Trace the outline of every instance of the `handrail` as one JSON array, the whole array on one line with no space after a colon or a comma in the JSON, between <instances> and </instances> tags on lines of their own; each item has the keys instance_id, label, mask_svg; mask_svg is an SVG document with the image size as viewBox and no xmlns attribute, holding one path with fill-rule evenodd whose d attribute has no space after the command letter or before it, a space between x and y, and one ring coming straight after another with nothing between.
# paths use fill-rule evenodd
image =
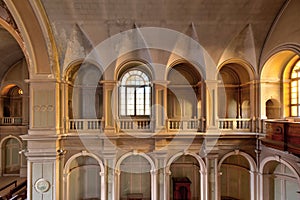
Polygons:
<instances>
[{"instance_id":1,"label":"handrail","mask_svg":"<svg viewBox=\"0 0 300 200\"><path fill-rule=\"evenodd\" d=\"M4 190L11 186L11 185L15 184L14 188L15 187L17 186L17 180L12 181L11 183L9 183L1 188L0 187L0 191Z\"/></svg>"},{"instance_id":2,"label":"handrail","mask_svg":"<svg viewBox=\"0 0 300 200\"><path fill-rule=\"evenodd\" d=\"M16 196L21 195L17 193L19 192L25 192L25 195L26 193L25 190L26 192L27 185L27 180L26 180L24 181L12 189L10 191L6 196L7 199L11 199L13 198L14 200L14 194L18 195ZM25 189L22 189L23 188Z\"/></svg>"}]
</instances>

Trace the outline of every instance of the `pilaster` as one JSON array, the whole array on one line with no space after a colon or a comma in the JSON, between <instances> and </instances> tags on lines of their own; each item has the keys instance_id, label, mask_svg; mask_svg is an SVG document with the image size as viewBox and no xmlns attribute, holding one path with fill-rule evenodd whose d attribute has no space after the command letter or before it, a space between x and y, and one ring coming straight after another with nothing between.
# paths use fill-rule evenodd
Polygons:
<instances>
[{"instance_id":1,"label":"pilaster","mask_svg":"<svg viewBox=\"0 0 300 200\"><path fill-rule=\"evenodd\" d=\"M118 109L118 105L117 101L118 97L117 82L115 81L101 81L101 82L103 85L103 104L104 112L103 114L105 123L104 132L108 134L112 134L116 132L116 127L115 122L117 114Z\"/></svg>"},{"instance_id":2,"label":"pilaster","mask_svg":"<svg viewBox=\"0 0 300 200\"><path fill-rule=\"evenodd\" d=\"M205 159L206 159L207 175L207 195L206 199L216 200L220 200L218 192L219 194L218 173L218 154L208 154Z\"/></svg>"},{"instance_id":3,"label":"pilaster","mask_svg":"<svg viewBox=\"0 0 300 200\"><path fill-rule=\"evenodd\" d=\"M167 113L167 87L168 81L156 81L152 84L154 84L154 99L153 104L155 108L153 115L155 120L154 131L156 133L160 132L160 131L164 132L166 129L167 123L166 125Z\"/></svg>"},{"instance_id":4,"label":"pilaster","mask_svg":"<svg viewBox=\"0 0 300 200\"><path fill-rule=\"evenodd\" d=\"M217 91L218 81L216 80L206 80L206 88L207 86L206 99L207 103L205 104L207 105L206 108L207 124L206 124L208 129L217 129L218 125L217 123L218 119L218 98Z\"/></svg>"},{"instance_id":5,"label":"pilaster","mask_svg":"<svg viewBox=\"0 0 300 200\"><path fill-rule=\"evenodd\" d=\"M60 151L61 116L60 118L60 83L50 77L46 76L28 80L27 81L30 85L29 93L31 98L29 104L30 120L28 135L23 135L22 139L27 142L27 148L24 153L27 158L28 198L31 199L35 199L52 200L61 198L62 190L60 178L62 174L61 155L64 153Z\"/></svg>"}]
</instances>

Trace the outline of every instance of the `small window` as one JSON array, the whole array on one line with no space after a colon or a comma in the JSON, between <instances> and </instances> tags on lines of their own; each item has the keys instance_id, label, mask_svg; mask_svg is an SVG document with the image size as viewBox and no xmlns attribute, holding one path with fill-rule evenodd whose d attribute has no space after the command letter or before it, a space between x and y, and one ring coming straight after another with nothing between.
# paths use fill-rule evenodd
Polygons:
<instances>
[{"instance_id":1,"label":"small window","mask_svg":"<svg viewBox=\"0 0 300 200\"><path fill-rule=\"evenodd\" d=\"M119 106L120 110L119 111L121 116L150 116L151 98L151 87L149 77L143 72L134 68L133 70L128 71L122 76L120 81L119 96Z\"/></svg>"},{"instance_id":2,"label":"small window","mask_svg":"<svg viewBox=\"0 0 300 200\"><path fill-rule=\"evenodd\" d=\"M291 116L300 116L300 60L299 60L294 67L291 73L290 98L290 102Z\"/></svg>"}]
</instances>

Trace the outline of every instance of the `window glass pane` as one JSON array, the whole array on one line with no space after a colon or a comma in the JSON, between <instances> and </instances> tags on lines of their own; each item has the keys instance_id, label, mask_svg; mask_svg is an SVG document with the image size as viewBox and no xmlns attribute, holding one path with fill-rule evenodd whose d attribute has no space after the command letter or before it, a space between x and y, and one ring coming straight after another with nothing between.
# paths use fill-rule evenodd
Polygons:
<instances>
[{"instance_id":1,"label":"window glass pane","mask_svg":"<svg viewBox=\"0 0 300 200\"><path fill-rule=\"evenodd\" d=\"M291 104L297 104L297 99L293 98L292 100L291 98Z\"/></svg>"},{"instance_id":2,"label":"window glass pane","mask_svg":"<svg viewBox=\"0 0 300 200\"><path fill-rule=\"evenodd\" d=\"M297 106L291 106L291 115L294 116L298 116Z\"/></svg>"},{"instance_id":3,"label":"window glass pane","mask_svg":"<svg viewBox=\"0 0 300 200\"><path fill-rule=\"evenodd\" d=\"M125 99L126 97L125 90L126 92L125 87L120 87L120 92L119 96L120 102L120 114L122 115L126 115L125 108L126 110L126 106L125 102L126 104L126 99Z\"/></svg>"},{"instance_id":4,"label":"window glass pane","mask_svg":"<svg viewBox=\"0 0 300 200\"><path fill-rule=\"evenodd\" d=\"M144 101L145 99L144 88L137 88L136 91L136 112L137 110L136 114L139 115L144 115Z\"/></svg>"},{"instance_id":5,"label":"window glass pane","mask_svg":"<svg viewBox=\"0 0 300 200\"><path fill-rule=\"evenodd\" d=\"M300 61L298 61L294 67L291 74L291 81L290 98L291 112L291 116L300 116L300 103L299 105L300 99L300 86L299 88L300 82Z\"/></svg>"},{"instance_id":6,"label":"window glass pane","mask_svg":"<svg viewBox=\"0 0 300 200\"><path fill-rule=\"evenodd\" d=\"M145 90L145 115L150 115L150 107L151 95L151 91L150 87L146 87Z\"/></svg>"},{"instance_id":7,"label":"window glass pane","mask_svg":"<svg viewBox=\"0 0 300 200\"><path fill-rule=\"evenodd\" d=\"M134 115L134 99L135 97L134 92L134 88L128 87L127 88L127 97L126 101L127 99L126 105L127 103L127 115Z\"/></svg>"},{"instance_id":8,"label":"window glass pane","mask_svg":"<svg viewBox=\"0 0 300 200\"><path fill-rule=\"evenodd\" d=\"M151 94L151 89L149 86L149 77L143 72L139 70L132 70L127 72L122 76L121 80L119 104L120 104L120 114L123 115L150 115Z\"/></svg>"}]
</instances>

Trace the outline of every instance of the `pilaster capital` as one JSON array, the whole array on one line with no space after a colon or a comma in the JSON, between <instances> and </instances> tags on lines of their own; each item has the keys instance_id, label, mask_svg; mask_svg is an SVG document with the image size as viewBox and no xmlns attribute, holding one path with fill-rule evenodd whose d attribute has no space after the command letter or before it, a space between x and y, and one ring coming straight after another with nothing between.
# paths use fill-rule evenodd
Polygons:
<instances>
[{"instance_id":1,"label":"pilaster capital","mask_svg":"<svg viewBox=\"0 0 300 200\"><path fill-rule=\"evenodd\" d=\"M99 82L105 86L113 86L117 85L119 81L111 80L103 80Z\"/></svg>"}]
</instances>

